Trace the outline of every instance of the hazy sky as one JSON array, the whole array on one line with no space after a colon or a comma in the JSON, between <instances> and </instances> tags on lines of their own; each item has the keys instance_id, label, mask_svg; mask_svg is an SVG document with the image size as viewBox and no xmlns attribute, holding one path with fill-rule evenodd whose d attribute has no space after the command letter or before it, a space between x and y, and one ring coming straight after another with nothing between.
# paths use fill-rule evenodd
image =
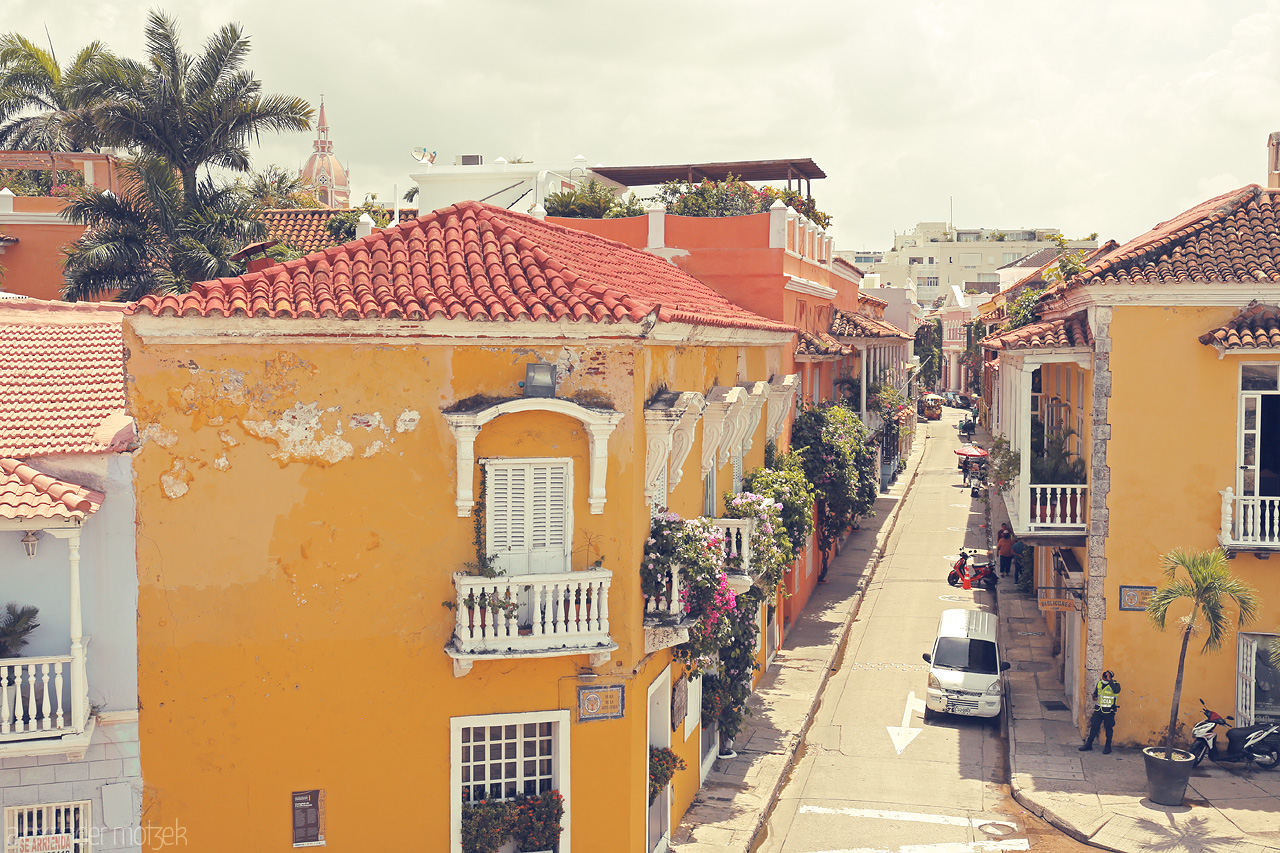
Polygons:
<instances>
[{"instance_id":1,"label":"hazy sky","mask_svg":"<svg viewBox=\"0 0 1280 853\"><path fill-rule=\"evenodd\" d=\"M326 101L336 153L351 168L354 197L406 188L415 145L438 151L440 163L465 153L565 162L581 152L592 164L625 165L813 157L829 176L813 185L819 207L834 215L838 248L883 248L919 220L945 220L953 197L955 222L962 227L1059 227L1071 238L1094 232L1122 241L1218 192L1265 179L1265 137L1280 126L1280 0L1009 2L994 0L810 0L806 2L479 0L337 3L326 0L171 0L161 7L179 19L188 51L195 51L218 25L237 20L252 39L251 64L267 90ZM43 40L45 25L62 59L96 37L120 53L141 57L145 4L79 0L0 0L0 28ZM264 138L255 162L297 167L311 150L309 134Z\"/></svg>"}]
</instances>

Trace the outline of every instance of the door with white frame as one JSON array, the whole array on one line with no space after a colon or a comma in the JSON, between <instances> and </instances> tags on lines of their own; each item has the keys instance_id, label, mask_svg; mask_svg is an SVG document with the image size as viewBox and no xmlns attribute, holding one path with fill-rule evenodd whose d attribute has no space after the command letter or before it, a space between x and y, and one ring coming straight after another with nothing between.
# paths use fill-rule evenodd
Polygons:
<instances>
[{"instance_id":1,"label":"door with white frame","mask_svg":"<svg viewBox=\"0 0 1280 853\"><path fill-rule=\"evenodd\" d=\"M669 665L663 672L648 688L648 743L650 747L671 747L671 670ZM666 853L670 843L671 783L648 805L646 850L650 853ZM648 758L646 754L643 794L648 800Z\"/></svg>"},{"instance_id":2,"label":"door with white frame","mask_svg":"<svg viewBox=\"0 0 1280 853\"><path fill-rule=\"evenodd\" d=\"M549 458L485 459L485 535L486 554L495 557L495 566L508 575L553 574L569 571L572 542L572 494L573 472L571 459ZM521 593L520 624L529 624L533 621L532 604L526 593Z\"/></svg>"},{"instance_id":3,"label":"door with white frame","mask_svg":"<svg viewBox=\"0 0 1280 853\"><path fill-rule=\"evenodd\" d=\"M1273 643L1280 642L1280 636L1271 634L1241 633L1238 637L1237 650L1237 692L1236 725L1245 726L1266 723L1280 723L1280 669L1273 665L1271 651Z\"/></svg>"},{"instance_id":4,"label":"door with white frame","mask_svg":"<svg viewBox=\"0 0 1280 853\"><path fill-rule=\"evenodd\" d=\"M1270 544L1280 543L1280 363L1258 364L1241 364L1239 389L1237 441L1238 463L1235 490L1239 499L1233 510L1235 528L1233 538Z\"/></svg>"}]
</instances>

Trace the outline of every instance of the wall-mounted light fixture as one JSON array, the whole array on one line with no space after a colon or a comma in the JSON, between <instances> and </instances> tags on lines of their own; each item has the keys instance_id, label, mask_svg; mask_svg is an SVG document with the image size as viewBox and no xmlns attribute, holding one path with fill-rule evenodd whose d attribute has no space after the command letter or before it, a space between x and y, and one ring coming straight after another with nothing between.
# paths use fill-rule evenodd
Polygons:
<instances>
[{"instance_id":1,"label":"wall-mounted light fixture","mask_svg":"<svg viewBox=\"0 0 1280 853\"><path fill-rule=\"evenodd\" d=\"M34 558L36 554L39 538L33 531L28 531L21 541L26 553L29 558Z\"/></svg>"},{"instance_id":2,"label":"wall-mounted light fixture","mask_svg":"<svg viewBox=\"0 0 1280 853\"><path fill-rule=\"evenodd\" d=\"M554 365L532 363L526 365L526 378L522 385L525 397L555 397L556 369Z\"/></svg>"}]
</instances>

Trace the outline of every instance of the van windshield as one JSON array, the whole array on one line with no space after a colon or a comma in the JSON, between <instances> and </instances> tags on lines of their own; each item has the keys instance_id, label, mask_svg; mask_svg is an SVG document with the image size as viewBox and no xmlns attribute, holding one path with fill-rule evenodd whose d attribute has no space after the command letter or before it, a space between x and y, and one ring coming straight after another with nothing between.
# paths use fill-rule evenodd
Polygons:
<instances>
[{"instance_id":1,"label":"van windshield","mask_svg":"<svg viewBox=\"0 0 1280 853\"><path fill-rule=\"evenodd\" d=\"M932 662L935 667L982 674L998 674L996 646L992 641L963 638L943 637L938 639L935 653Z\"/></svg>"}]
</instances>

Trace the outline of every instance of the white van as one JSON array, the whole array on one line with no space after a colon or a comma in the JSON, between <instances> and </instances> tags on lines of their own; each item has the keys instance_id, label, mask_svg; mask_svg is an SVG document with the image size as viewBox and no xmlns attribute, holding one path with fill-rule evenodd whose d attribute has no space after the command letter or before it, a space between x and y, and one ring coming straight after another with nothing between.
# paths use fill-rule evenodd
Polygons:
<instances>
[{"instance_id":1,"label":"white van","mask_svg":"<svg viewBox=\"0 0 1280 853\"><path fill-rule=\"evenodd\" d=\"M930 664L926 694L926 720L933 713L943 712L968 716L995 717L1000 714L1003 694L1003 673L1011 665L1001 660L997 642L997 623L995 615L986 611L963 609L951 609L942 612L932 653L923 654L923 659Z\"/></svg>"}]
</instances>

